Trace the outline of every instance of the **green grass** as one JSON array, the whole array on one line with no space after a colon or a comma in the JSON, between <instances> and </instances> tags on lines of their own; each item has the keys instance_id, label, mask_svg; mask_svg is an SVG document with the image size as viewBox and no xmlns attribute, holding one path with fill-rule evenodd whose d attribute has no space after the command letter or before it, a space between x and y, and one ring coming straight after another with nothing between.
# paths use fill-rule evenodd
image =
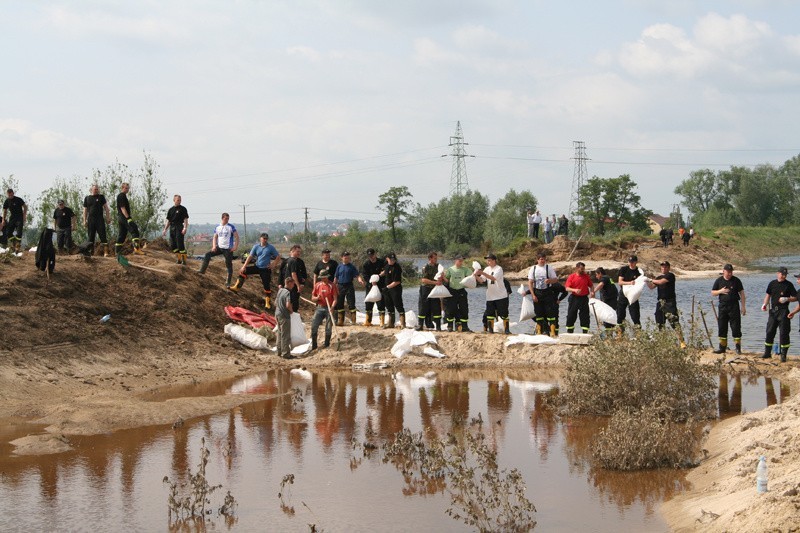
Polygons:
<instances>
[{"instance_id":1,"label":"green grass","mask_svg":"<svg viewBox=\"0 0 800 533\"><path fill-rule=\"evenodd\" d=\"M787 254L800 251L800 240L798 236L800 228L796 227L763 227L741 226L728 226L700 232L701 237L732 247L736 253L746 260L752 260L765 256Z\"/></svg>"}]
</instances>

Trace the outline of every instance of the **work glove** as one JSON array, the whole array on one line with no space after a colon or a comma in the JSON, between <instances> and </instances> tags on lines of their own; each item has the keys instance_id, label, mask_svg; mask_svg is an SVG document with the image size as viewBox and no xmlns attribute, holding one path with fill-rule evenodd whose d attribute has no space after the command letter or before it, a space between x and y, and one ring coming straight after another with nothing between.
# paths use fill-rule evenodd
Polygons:
<instances>
[{"instance_id":1,"label":"work glove","mask_svg":"<svg viewBox=\"0 0 800 533\"><path fill-rule=\"evenodd\" d=\"M784 304L790 301L788 297L780 297L779 299L779 303Z\"/></svg>"}]
</instances>

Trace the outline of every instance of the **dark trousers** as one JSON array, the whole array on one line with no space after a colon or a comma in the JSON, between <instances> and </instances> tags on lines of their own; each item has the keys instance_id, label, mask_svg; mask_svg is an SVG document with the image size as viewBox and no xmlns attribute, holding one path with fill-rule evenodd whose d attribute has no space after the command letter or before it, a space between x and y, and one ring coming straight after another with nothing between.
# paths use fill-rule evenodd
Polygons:
<instances>
[{"instance_id":1,"label":"dark trousers","mask_svg":"<svg viewBox=\"0 0 800 533\"><path fill-rule=\"evenodd\" d=\"M790 347L790 321L788 317L788 308L784 307L770 309L766 330L765 347L772 348L776 332L780 329L780 345L781 349Z\"/></svg>"},{"instance_id":2,"label":"dark trousers","mask_svg":"<svg viewBox=\"0 0 800 533\"><path fill-rule=\"evenodd\" d=\"M402 285L398 285L394 287L383 289L383 298L385 302L386 309L390 315L394 314L395 310L402 316L405 312L402 296Z\"/></svg>"},{"instance_id":3,"label":"dark trousers","mask_svg":"<svg viewBox=\"0 0 800 533\"><path fill-rule=\"evenodd\" d=\"M735 343L739 343L742 335L741 330L741 312L737 301L733 305L723 304L720 305L718 315L718 336L721 344L727 344L728 329L730 325L732 335Z\"/></svg>"},{"instance_id":4,"label":"dark trousers","mask_svg":"<svg viewBox=\"0 0 800 533\"><path fill-rule=\"evenodd\" d=\"M462 288L463 289L450 289L451 297L447 299L447 322L454 327L461 323L462 327L467 326L468 318L468 297L466 289Z\"/></svg>"},{"instance_id":5,"label":"dark trousers","mask_svg":"<svg viewBox=\"0 0 800 533\"><path fill-rule=\"evenodd\" d=\"M508 314L509 298L502 298L497 300L491 300L486 302L486 306L485 317L492 319L504 320L508 319Z\"/></svg>"},{"instance_id":6,"label":"dark trousers","mask_svg":"<svg viewBox=\"0 0 800 533\"><path fill-rule=\"evenodd\" d=\"M429 285L421 285L419 290L418 311L418 317L420 325L424 323L426 327L433 328L435 320L441 322L441 299L435 298L427 298L435 286Z\"/></svg>"},{"instance_id":7,"label":"dark trousers","mask_svg":"<svg viewBox=\"0 0 800 533\"><path fill-rule=\"evenodd\" d=\"M243 285L249 274L250 275L259 274L261 279L263 288L266 293L270 293L271 275L271 269L267 268L260 268L253 264L247 266L243 275L241 275L242 279L241 285Z\"/></svg>"},{"instance_id":8,"label":"dark trousers","mask_svg":"<svg viewBox=\"0 0 800 533\"><path fill-rule=\"evenodd\" d=\"M1 239L0 237L0 242L5 248L8 244L9 239L20 241L22 237L23 227L23 222L22 218L10 217L3 229Z\"/></svg>"},{"instance_id":9,"label":"dark trousers","mask_svg":"<svg viewBox=\"0 0 800 533\"><path fill-rule=\"evenodd\" d=\"M572 333L574 329L574 324L579 316L582 333L588 333L590 329L589 310L589 299L588 295L584 296L578 296L574 294L569 297L568 304L568 309L566 321L566 328L568 333Z\"/></svg>"},{"instance_id":10,"label":"dark trousers","mask_svg":"<svg viewBox=\"0 0 800 533\"><path fill-rule=\"evenodd\" d=\"M294 285L290 292L290 301L294 312L299 312L300 298L300 291L297 284Z\"/></svg>"},{"instance_id":11,"label":"dark trousers","mask_svg":"<svg viewBox=\"0 0 800 533\"><path fill-rule=\"evenodd\" d=\"M534 223L533 226L533 237L537 239L539 238L539 234L540 224L538 223Z\"/></svg>"},{"instance_id":12,"label":"dark trousers","mask_svg":"<svg viewBox=\"0 0 800 533\"><path fill-rule=\"evenodd\" d=\"M677 328L679 321L679 315L676 302L673 298L668 300L658 300L655 312L655 321L659 328L663 328L664 325L668 320L673 328Z\"/></svg>"},{"instance_id":13,"label":"dark trousers","mask_svg":"<svg viewBox=\"0 0 800 533\"><path fill-rule=\"evenodd\" d=\"M346 301L348 308L352 311L356 310L355 303L355 291L353 283L338 283L338 294L334 309L339 310L344 310L345 302Z\"/></svg>"},{"instance_id":14,"label":"dark trousers","mask_svg":"<svg viewBox=\"0 0 800 533\"><path fill-rule=\"evenodd\" d=\"M182 234L183 227L170 226L169 230L170 242L170 246L173 253L186 253L185 242L185 236L186 235Z\"/></svg>"},{"instance_id":15,"label":"dark trousers","mask_svg":"<svg viewBox=\"0 0 800 533\"><path fill-rule=\"evenodd\" d=\"M376 302L365 302L365 309L368 314L372 313L375 305L377 306L379 313L384 313L386 308L385 296L380 301ZM365 297L367 293L368 294L373 285L367 284L365 291ZM382 295L383 295L385 289L381 286L379 289Z\"/></svg>"},{"instance_id":16,"label":"dark trousers","mask_svg":"<svg viewBox=\"0 0 800 533\"><path fill-rule=\"evenodd\" d=\"M130 222L119 214L118 219L118 232L116 244L121 246L124 242L129 232L136 247L140 238L138 227L134 222Z\"/></svg>"},{"instance_id":17,"label":"dark trousers","mask_svg":"<svg viewBox=\"0 0 800 533\"><path fill-rule=\"evenodd\" d=\"M232 265L232 261L233 257L232 252L228 249L217 248L217 251L211 251L207 252L204 256L203 262L201 266L201 272L205 272L206 268L207 268L211 258L221 255L223 255L225 262L227 270L229 276L232 275L233 270Z\"/></svg>"},{"instance_id":18,"label":"dark trousers","mask_svg":"<svg viewBox=\"0 0 800 533\"><path fill-rule=\"evenodd\" d=\"M68 252L70 251L73 245L72 236L72 229L68 227L69 228L60 228L56 230L57 238L57 248L59 252L65 250Z\"/></svg>"},{"instance_id":19,"label":"dark trousers","mask_svg":"<svg viewBox=\"0 0 800 533\"><path fill-rule=\"evenodd\" d=\"M534 308L536 315L534 320L541 328L542 334L549 334L551 324L557 328L558 312L558 305L556 297L552 290L548 288L546 289L534 289L534 293L537 301L534 302Z\"/></svg>"},{"instance_id":20,"label":"dark trousers","mask_svg":"<svg viewBox=\"0 0 800 533\"><path fill-rule=\"evenodd\" d=\"M87 220L87 228L88 242L93 245L95 241L95 236L99 237L101 244L107 244L107 238L105 220L101 217L94 217L96 218L89 217Z\"/></svg>"},{"instance_id":21,"label":"dark trousers","mask_svg":"<svg viewBox=\"0 0 800 533\"><path fill-rule=\"evenodd\" d=\"M628 300L624 295L624 293L620 289L617 305L617 322L620 327L624 327L624 323L626 316L626 310L629 311L632 322L636 325L641 325L640 316L640 307L638 301L632 304L630 304Z\"/></svg>"}]
</instances>

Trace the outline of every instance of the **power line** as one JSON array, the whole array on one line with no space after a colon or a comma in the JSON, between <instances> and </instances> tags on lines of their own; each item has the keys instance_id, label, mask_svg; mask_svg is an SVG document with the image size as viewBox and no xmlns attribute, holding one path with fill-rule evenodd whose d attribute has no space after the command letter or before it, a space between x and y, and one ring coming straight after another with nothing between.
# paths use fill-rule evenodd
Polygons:
<instances>
[{"instance_id":1,"label":"power line","mask_svg":"<svg viewBox=\"0 0 800 533\"><path fill-rule=\"evenodd\" d=\"M707 149L695 148L640 148L618 147L597 147L592 150L625 151L648 151L671 152L771 152L800 152L800 148L766 148L762 149L752 148L733 149L711 148ZM571 149L564 146L517 145L504 144L470 143L471 146L499 147L512 148L527 148L549 150L562 150L567 151Z\"/></svg>"}]
</instances>

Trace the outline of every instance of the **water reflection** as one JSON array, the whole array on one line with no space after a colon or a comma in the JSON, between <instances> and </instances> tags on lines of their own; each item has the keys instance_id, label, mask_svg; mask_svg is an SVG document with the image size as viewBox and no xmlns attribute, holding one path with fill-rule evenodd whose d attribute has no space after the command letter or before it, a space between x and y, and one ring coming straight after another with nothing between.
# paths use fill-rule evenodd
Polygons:
<instances>
[{"instance_id":1,"label":"water reflection","mask_svg":"<svg viewBox=\"0 0 800 533\"><path fill-rule=\"evenodd\" d=\"M278 501L271 501L284 474L295 473L297 498L309 504L324 529L459 529L443 512L448 504L441 485L417 486L380 462L379 454L354 462L351 440L383 442L405 427L434 439L444 439L455 421L481 416L489 445L496 450L502 466L519 468L528 484L528 495L538 508L539 529L587 529L598 531L666 529L654 511L658 503L686 486L682 472L611 473L591 466L591 439L606 421L589 418L560 420L542 405L547 394L552 394L559 377L551 371L514 371L506 373L482 371L405 372L380 374L282 369L202 388L203 393L270 394L270 399L251 403L218 415L188 421L180 428L148 427L88 438L74 438L75 451L50 457L0 457L0 501L5 509L0 516L0 530L48 529L57 522L70 531L98 523L109 529L155 530L166 526L166 491L160 482L164 475L181 478L196 465L200 437L204 437L212 455L208 472L210 480L232 490L239 502L239 523L243 530L262 529L266 521L275 529L302 529L312 520L295 501L296 517L281 513ZM719 378L719 414L723 418L785 401L790 391L776 380L723 373ZM191 394L191 389L173 389L170 393Z\"/></svg>"}]
</instances>

